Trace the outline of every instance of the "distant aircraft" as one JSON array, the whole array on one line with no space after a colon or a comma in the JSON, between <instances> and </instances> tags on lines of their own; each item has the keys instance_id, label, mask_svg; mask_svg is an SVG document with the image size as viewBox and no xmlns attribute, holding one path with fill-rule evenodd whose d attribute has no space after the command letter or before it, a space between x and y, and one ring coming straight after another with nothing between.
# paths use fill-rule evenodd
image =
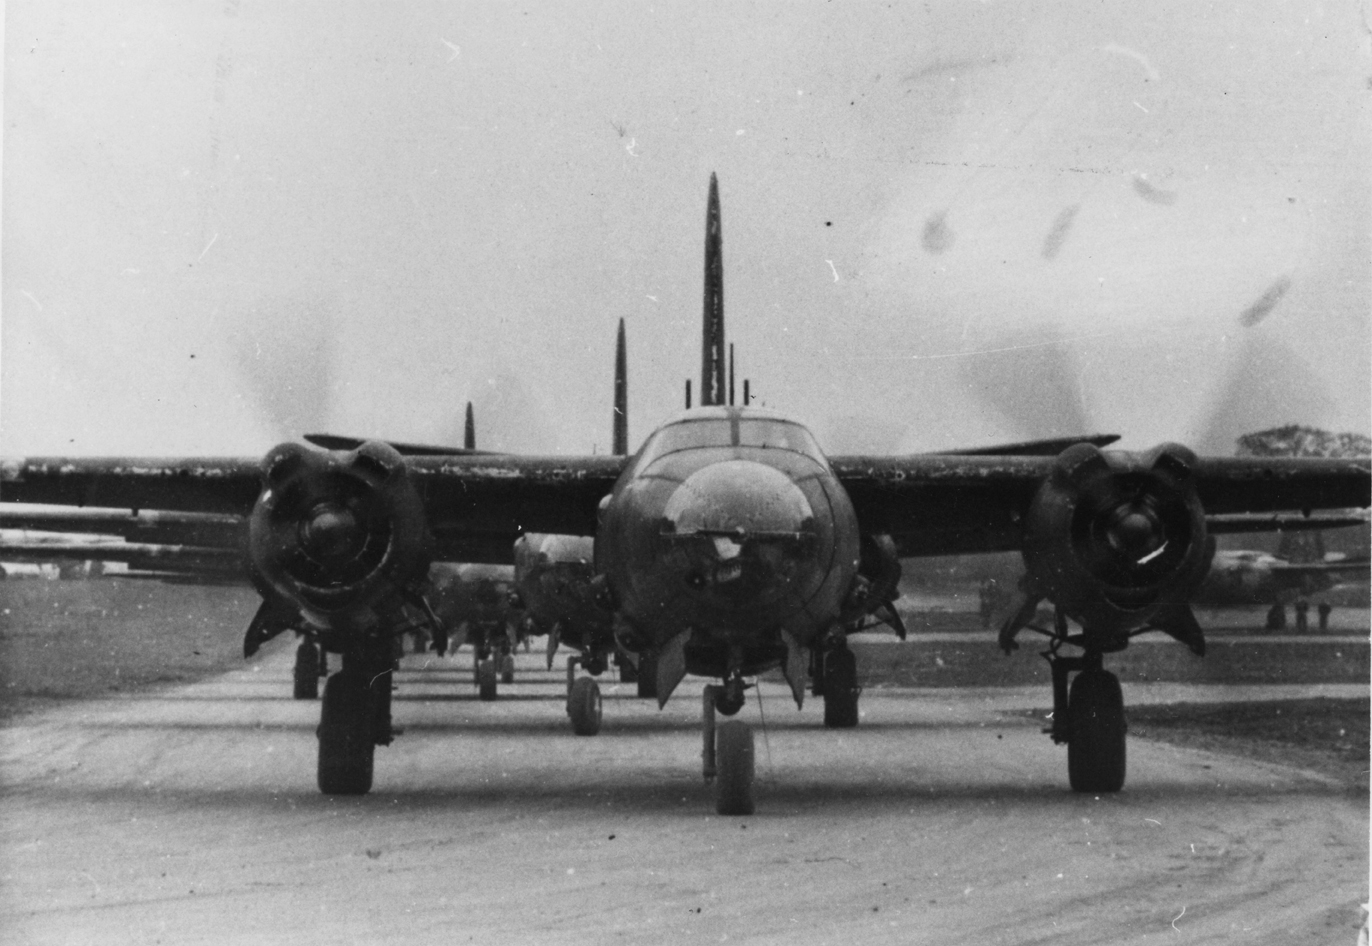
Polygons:
<instances>
[{"instance_id":1,"label":"distant aircraft","mask_svg":"<svg viewBox=\"0 0 1372 946\"><path fill-rule=\"evenodd\" d=\"M593 536L526 533L514 545L515 595L524 612L527 633L547 636L548 669L560 644L566 644L577 651L567 662L567 711L576 734L593 736L601 729L602 707L598 684L593 678L576 676L578 667L594 677L604 673L613 662L620 667L622 681L637 683L639 697L654 697L655 672L650 656L628 652L616 641L614 615L603 603L603 582L597 582ZM628 454L627 358L624 319L620 320L617 333L612 416L611 454L622 457Z\"/></svg>"},{"instance_id":2,"label":"distant aircraft","mask_svg":"<svg viewBox=\"0 0 1372 946\"><path fill-rule=\"evenodd\" d=\"M1195 604L1221 606L1251 604L1269 604L1268 628L1286 627L1285 605L1319 595L1345 580L1368 580L1371 564L1367 558L1333 558L1310 562L1292 562L1265 552L1250 550L1223 550L1216 553L1210 571L1193 598Z\"/></svg>"},{"instance_id":3,"label":"distant aircraft","mask_svg":"<svg viewBox=\"0 0 1372 946\"><path fill-rule=\"evenodd\" d=\"M1160 629L1203 655L1205 640L1188 603L1210 565L1208 515L1365 507L1372 503L1372 470L1367 459L1202 458L1176 443L1133 454L1078 442L1049 457L1030 450L988 455L825 456L805 426L774 412L728 403L724 374L722 244L717 183L712 175L707 213L705 314L700 405L657 427L633 456L409 455L376 440L327 452L287 442L257 459L14 458L0 464L0 500L236 514L249 518L248 558L265 599L254 626L307 624L344 666L326 682L318 731L318 784L325 794L361 794L371 790L375 745L390 744L394 637L408 626L407 610L429 610L431 561L510 563L516 538L527 533L594 536L595 567L622 646L655 664L655 692L662 705L687 673L719 680L704 689L704 774L714 779L716 810L727 815L753 812L753 732L741 719L715 725L716 714L736 715L756 674L779 667L799 705L811 674L818 675L828 727L857 725L859 690L848 634L888 603L872 591L900 571L899 557L1022 550L1027 577L1000 640L1008 651L1045 600L1056 608L1048 635L1054 706L1053 740L1068 745L1068 779L1075 792L1117 792L1125 781L1125 720L1120 684L1102 663L1139 633Z\"/></svg>"}]
</instances>

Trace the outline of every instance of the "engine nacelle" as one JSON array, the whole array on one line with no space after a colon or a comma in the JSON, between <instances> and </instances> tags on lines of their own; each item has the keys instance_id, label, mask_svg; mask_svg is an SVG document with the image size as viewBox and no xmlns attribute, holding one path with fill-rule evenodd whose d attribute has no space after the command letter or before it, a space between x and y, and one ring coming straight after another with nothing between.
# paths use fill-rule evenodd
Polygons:
<instances>
[{"instance_id":1,"label":"engine nacelle","mask_svg":"<svg viewBox=\"0 0 1372 946\"><path fill-rule=\"evenodd\" d=\"M255 577L314 617L326 621L373 606L401 586L425 577L430 563L424 507L402 457L392 446L370 441L351 452L324 452L293 444L283 444L269 451L262 464L263 489L249 519L249 554Z\"/></svg>"},{"instance_id":2,"label":"engine nacelle","mask_svg":"<svg viewBox=\"0 0 1372 946\"><path fill-rule=\"evenodd\" d=\"M1204 514L1192 480L1196 456L1185 447L1167 443L1143 454L1104 453L1091 444L1078 444L1059 454L1052 473L1041 486L1027 513L1024 552L1029 594L1050 599L1091 633L1106 636L1124 633L1146 624L1161 608L1185 603L1207 573L1214 546L1207 539Z\"/></svg>"}]
</instances>

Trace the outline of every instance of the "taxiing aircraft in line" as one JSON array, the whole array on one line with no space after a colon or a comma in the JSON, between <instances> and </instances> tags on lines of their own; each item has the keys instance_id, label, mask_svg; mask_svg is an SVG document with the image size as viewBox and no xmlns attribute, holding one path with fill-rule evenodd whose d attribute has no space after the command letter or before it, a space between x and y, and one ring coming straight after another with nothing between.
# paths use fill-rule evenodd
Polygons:
<instances>
[{"instance_id":1,"label":"taxiing aircraft in line","mask_svg":"<svg viewBox=\"0 0 1372 946\"><path fill-rule=\"evenodd\" d=\"M1193 599L1199 605L1269 604L1268 627L1274 629L1285 627L1285 606L1319 595L1346 581L1367 582L1372 565L1367 558L1330 558L1309 562L1292 562L1266 552L1251 550L1223 550L1216 553L1209 572Z\"/></svg>"},{"instance_id":2,"label":"taxiing aircraft in line","mask_svg":"<svg viewBox=\"0 0 1372 946\"><path fill-rule=\"evenodd\" d=\"M687 673L717 679L704 690L705 774L714 778L718 812L753 811L753 731L740 719L714 726L716 712L731 717L743 706L750 678L779 666L799 705L812 674L824 700L826 726L856 725L859 689L847 634L889 603L873 590L899 571L899 557L1021 550L1027 578L1000 641L1008 651L1044 601L1056 609L1052 627L1032 627L1047 636L1053 682L1054 740L1068 745L1068 780L1076 792L1117 792L1125 782L1125 720L1120 685L1102 664L1140 632L1161 630L1203 655L1205 640L1188 604L1213 556L1206 517L1218 514L1367 507L1372 501L1372 472L1366 459L1202 458L1175 443L1134 454L1077 442L1052 457L1023 453L827 457L804 426L776 412L727 404L723 359L723 263L717 183L712 175L707 213L705 319L701 406L666 421L630 456L409 455L376 440L329 451L282 443L262 458L128 459L29 458L2 461L0 500L243 515L248 519L247 561L265 601L255 621L264 631L307 624L343 667L327 679L318 731L318 784L325 793L358 794L371 790L375 746L391 743L392 640L408 626L407 611L429 612L432 561L508 563L521 534L594 536L594 563L619 646L650 661L658 701L665 702Z\"/></svg>"}]
</instances>

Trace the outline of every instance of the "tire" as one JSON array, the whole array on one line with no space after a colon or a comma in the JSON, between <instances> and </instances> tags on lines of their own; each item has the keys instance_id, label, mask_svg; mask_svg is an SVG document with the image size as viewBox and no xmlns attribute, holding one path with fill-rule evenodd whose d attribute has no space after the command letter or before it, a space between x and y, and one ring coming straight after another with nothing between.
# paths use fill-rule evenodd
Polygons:
<instances>
[{"instance_id":1,"label":"tire","mask_svg":"<svg viewBox=\"0 0 1372 946\"><path fill-rule=\"evenodd\" d=\"M756 809L753 791L755 768L754 735L749 724L741 720L728 720L721 723L716 729L716 760L715 797L717 814L733 816L752 815Z\"/></svg>"},{"instance_id":2,"label":"tire","mask_svg":"<svg viewBox=\"0 0 1372 946\"><path fill-rule=\"evenodd\" d=\"M626 658L619 656L617 665L619 670L619 679L621 683L637 683L640 678L638 668Z\"/></svg>"},{"instance_id":3,"label":"tire","mask_svg":"<svg viewBox=\"0 0 1372 946\"><path fill-rule=\"evenodd\" d=\"M1126 772L1126 725L1121 688L1116 676L1104 670L1090 670L1080 673L1072 683L1068 707L1068 755L1069 781L1073 792L1097 794L1117 792L1124 786Z\"/></svg>"},{"instance_id":4,"label":"tire","mask_svg":"<svg viewBox=\"0 0 1372 946\"><path fill-rule=\"evenodd\" d=\"M602 700L597 681L592 678L583 676L575 680L568 702L568 709L574 734L585 736L593 736L599 732L602 720Z\"/></svg>"},{"instance_id":5,"label":"tire","mask_svg":"<svg viewBox=\"0 0 1372 946\"><path fill-rule=\"evenodd\" d=\"M657 654L646 651L640 653L640 660L637 672L637 697L647 699L657 699Z\"/></svg>"},{"instance_id":6,"label":"tire","mask_svg":"<svg viewBox=\"0 0 1372 946\"><path fill-rule=\"evenodd\" d=\"M480 701L494 701L497 697L497 674L495 660L487 659L480 662L477 669L477 677L478 693Z\"/></svg>"},{"instance_id":7,"label":"tire","mask_svg":"<svg viewBox=\"0 0 1372 946\"><path fill-rule=\"evenodd\" d=\"M335 795L360 795L369 792L372 784L374 751L372 694L363 675L344 671L331 676L326 682L318 732L318 783L321 793Z\"/></svg>"},{"instance_id":8,"label":"tire","mask_svg":"<svg viewBox=\"0 0 1372 946\"><path fill-rule=\"evenodd\" d=\"M313 700L319 697L319 651L315 644L307 639L301 642L296 651L293 679L293 698L299 700Z\"/></svg>"},{"instance_id":9,"label":"tire","mask_svg":"<svg viewBox=\"0 0 1372 946\"><path fill-rule=\"evenodd\" d=\"M507 653L500 660L500 682L510 684L514 682L515 676L515 659L513 654Z\"/></svg>"},{"instance_id":10,"label":"tire","mask_svg":"<svg viewBox=\"0 0 1372 946\"><path fill-rule=\"evenodd\" d=\"M856 659L854 653L845 646L828 652L823 662L824 724L827 728L855 728L859 721L859 689L857 685Z\"/></svg>"}]
</instances>

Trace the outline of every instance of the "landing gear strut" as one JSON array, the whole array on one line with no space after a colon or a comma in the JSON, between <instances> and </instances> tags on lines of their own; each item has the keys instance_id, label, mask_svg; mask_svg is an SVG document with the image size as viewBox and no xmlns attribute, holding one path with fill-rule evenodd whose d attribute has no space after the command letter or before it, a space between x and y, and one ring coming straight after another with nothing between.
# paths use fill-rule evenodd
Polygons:
<instances>
[{"instance_id":1,"label":"landing gear strut","mask_svg":"<svg viewBox=\"0 0 1372 946\"><path fill-rule=\"evenodd\" d=\"M319 695L320 664L322 651L312 640L307 637L302 639L296 651L293 675L293 698L299 700L310 700L317 699Z\"/></svg>"},{"instance_id":2,"label":"landing gear strut","mask_svg":"<svg viewBox=\"0 0 1372 946\"><path fill-rule=\"evenodd\" d=\"M707 781L714 779L716 810L721 815L752 815L755 810L753 787L755 768L754 738L751 726L743 720L731 719L716 726L715 715L717 707L723 712L723 706L732 704L732 697L728 695L729 686L727 680L725 685L706 685L702 697L702 731L703 735L702 772ZM739 677L738 706L732 710L735 714L742 705L741 679Z\"/></svg>"},{"instance_id":3,"label":"landing gear strut","mask_svg":"<svg viewBox=\"0 0 1372 946\"><path fill-rule=\"evenodd\" d=\"M390 642L371 640L357 650L343 654L343 669L329 678L326 683L317 733L319 742L317 779L321 793L355 795L369 793L372 784L374 747L392 742L391 699L393 662L390 657Z\"/></svg>"},{"instance_id":4,"label":"landing gear strut","mask_svg":"<svg viewBox=\"0 0 1372 946\"><path fill-rule=\"evenodd\" d=\"M1053 638L1045 655L1052 672L1054 707L1052 726L1048 731L1054 742L1068 745L1069 782L1073 791L1081 793L1114 793L1123 787L1126 774L1126 725L1121 688L1117 677L1102 667L1103 652L1089 649L1079 657L1063 657L1056 652L1064 638ZM1068 674L1077 672L1069 691Z\"/></svg>"},{"instance_id":5,"label":"landing gear strut","mask_svg":"<svg viewBox=\"0 0 1372 946\"><path fill-rule=\"evenodd\" d=\"M815 677L815 687L822 695L824 702L824 723L827 728L855 728L859 721L859 697L861 691L857 681L856 658L843 637L838 637L817 654L818 665Z\"/></svg>"},{"instance_id":6,"label":"landing gear strut","mask_svg":"<svg viewBox=\"0 0 1372 946\"><path fill-rule=\"evenodd\" d=\"M497 699L499 683L514 683L515 663L512 644L508 632L479 626L472 632L471 641L473 652L473 672L478 691L478 698L482 701L493 701Z\"/></svg>"},{"instance_id":7,"label":"landing gear strut","mask_svg":"<svg viewBox=\"0 0 1372 946\"><path fill-rule=\"evenodd\" d=\"M576 669L583 664L582 656L574 655L568 657L566 669L567 675L567 692L566 711L571 720L573 732L578 735L589 736L596 735L600 730L602 719L602 700L597 680L589 676L577 676Z\"/></svg>"}]
</instances>

